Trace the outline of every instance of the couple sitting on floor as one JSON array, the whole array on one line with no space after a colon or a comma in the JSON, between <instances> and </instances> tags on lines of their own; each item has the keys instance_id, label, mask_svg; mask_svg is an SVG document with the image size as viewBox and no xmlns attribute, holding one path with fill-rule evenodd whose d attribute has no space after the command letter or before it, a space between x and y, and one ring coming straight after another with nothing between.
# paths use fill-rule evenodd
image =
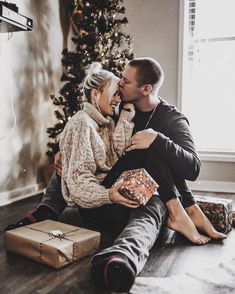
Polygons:
<instances>
[{"instance_id":1,"label":"couple sitting on floor","mask_svg":"<svg viewBox=\"0 0 235 294\"><path fill-rule=\"evenodd\" d=\"M149 255L150 250L158 237L161 228L164 223L170 228L181 233L194 244L204 245L212 239L222 240L227 236L216 231L196 203L192 194L187 185L186 180L196 180L200 170L200 161L197 155L189 127L187 118L174 107L157 95L164 79L163 71L158 62L151 58L138 58L129 62L123 72L121 81L112 73L102 69L100 64L96 63L92 64L85 79L83 88L85 100L82 110L78 111L68 122L63 132L60 142L60 152L57 156L57 171L53 175L40 204L37 210L14 225L10 225L8 229L47 219L57 219L67 205L77 206L80 214L88 228L99 230L112 226L117 236L112 246L103 249L92 258L91 273L92 279L95 285L108 288L117 292L127 291L133 285L135 278L143 268ZM144 207L135 201L127 199L119 193L120 184L112 186L123 171L136 168L145 168L155 181L159 184L158 195L154 195ZM117 122L114 118L115 110L120 102L119 92L124 103ZM62 163L62 170L60 164L60 154Z\"/></svg>"}]
</instances>

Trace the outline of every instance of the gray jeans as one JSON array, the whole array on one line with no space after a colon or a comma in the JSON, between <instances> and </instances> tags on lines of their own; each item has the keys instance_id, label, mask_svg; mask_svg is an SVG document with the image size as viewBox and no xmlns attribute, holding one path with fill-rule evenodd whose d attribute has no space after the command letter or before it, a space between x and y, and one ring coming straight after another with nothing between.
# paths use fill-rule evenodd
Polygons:
<instances>
[{"instance_id":1,"label":"gray jeans","mask_svg":"<svg viewBox=\"0 0 235 294\"><path fill-rule=\"evenodd\" d=\"M116 239L111 247L105 249L96 254L93 258L94 259L99 256L113 253L118 252L125 254L129 259L134 267L136 274L139 274L143 268L148 258L150 249L152 248L159 235L162 226L166 219L167 215L167 210L165 206L161 200L158 196L154 195L145 206L141 206L135 209L131 209L131 214L129 220L127 224L121 233Z\"/></svg>"},{"instance_id":2,"label":"gray jeans","mask_svg":"<svg viewBox=\"0 0 235 294\"><path fill-rule=\"evenodd\" d=\"M54 171L52 175L51 179L47 187L39 206L44 205L48 207L54 211L58 216L62 213L67 206L67 204L64 199L62 194L61 187L61 177Z\"/></svg>"},{"instance_id":3,"label":"gray jeans","mask_svg":"<svg viewBox=\"0 0 235 294\"><path fill-rule=\"evenodd\" d=\"M135 209L126 208L115 204L106 205L102 207L93 209L79 209L82 217L85 217L90 223L89 227L92 228L92 222L94 229L97 229L97 225L100 219L100 226L101 228L109 225L111 230L115 226L120 226L124 228L111 247L106 248L98 253L94 257L109 253L121 252L127 256L135 268L137 274L142 270L149 255L149 250L151 249L159 235L161 227L165 220L167 215L166 207L158 196L154 195L146 205L147 206L141 206ZM63 212L67 205L63 197L61 190L61 178L54 172L40 204L47 206L59 215Z\"/></svg>"}]
</instances>

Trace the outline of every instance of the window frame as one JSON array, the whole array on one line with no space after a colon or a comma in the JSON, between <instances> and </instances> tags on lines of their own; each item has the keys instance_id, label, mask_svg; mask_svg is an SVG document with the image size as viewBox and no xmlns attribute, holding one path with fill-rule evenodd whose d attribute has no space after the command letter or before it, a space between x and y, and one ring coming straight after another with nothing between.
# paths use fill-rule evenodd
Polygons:
<instances>
[{"instance_id":1,"label":"window frame","mask_svg":"<svg viewBox=\"0 0 235 294\"><path fill-rule=\"evenodd\" d=\"M187 0L180 0L179 3L179 22L178 55L178 78L177 97L176 102L178 109L182 110L182 104L183 84L184 62L184 52L186 52L187 48L185 48L185 33L184 35L185 27L185 6ZM199 156L201 160L207 161L222 162L235 162L235 152L227 151L229 152L223 151L210 151L205 150L201 151L198 151Z\"/></svg>"}]
</instances>

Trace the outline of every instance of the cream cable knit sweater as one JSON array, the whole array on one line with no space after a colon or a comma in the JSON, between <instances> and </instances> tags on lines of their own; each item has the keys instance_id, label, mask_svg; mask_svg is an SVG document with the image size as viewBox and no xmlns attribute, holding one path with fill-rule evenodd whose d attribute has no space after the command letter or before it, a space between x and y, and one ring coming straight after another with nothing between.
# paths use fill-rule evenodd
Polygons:
<instances>
[{"instance_id":1,"label":"cream cable knit sweater","mask_svg":"<svg viewBox=\"0 0 235 294\"><path fill-rule=\"evenodd\" d=\"M104 188L100 183L117 160L122 154L125 149L130 143L134 124L131 121L134 116L134 112L122 110L116 126L112 118L105 118L92 104L85 102L83 109L77 112L69 121L66 125L60 141L60 148L62 156L62 191L64 198L69 205L78 205L84 208L93 208L98 207L104 204L110 204L109 193L109 189Z\"/></svg>"}]
</instances>

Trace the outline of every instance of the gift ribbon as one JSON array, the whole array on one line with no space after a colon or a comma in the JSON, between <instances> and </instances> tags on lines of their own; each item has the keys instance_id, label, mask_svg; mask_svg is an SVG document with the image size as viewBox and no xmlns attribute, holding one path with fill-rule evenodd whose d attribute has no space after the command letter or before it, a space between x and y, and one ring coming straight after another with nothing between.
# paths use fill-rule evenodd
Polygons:
<instances>
[{"instance_id":1,"label":"gift ribbon","mask_svg":"<svg viewBox=\"0 0 235 294\"><path fill-rule=\"evenodd\" d=\"M63 233L59 234L42 230L26 226L24 227L26 228L35 231L40 232L46 234L50 236L50 238L39 243L39 259L42 264L43 262L42 258L43 244L51 240L56 238L60 240L66 240L72 242L73 250L72 258L72 262L74 262L78 259L76 258L75 257L75 242L72 240L66 237L67 235L77 231L81 230L81 228L77 228L66 233Z\"/></svg>"}]
</instances>

